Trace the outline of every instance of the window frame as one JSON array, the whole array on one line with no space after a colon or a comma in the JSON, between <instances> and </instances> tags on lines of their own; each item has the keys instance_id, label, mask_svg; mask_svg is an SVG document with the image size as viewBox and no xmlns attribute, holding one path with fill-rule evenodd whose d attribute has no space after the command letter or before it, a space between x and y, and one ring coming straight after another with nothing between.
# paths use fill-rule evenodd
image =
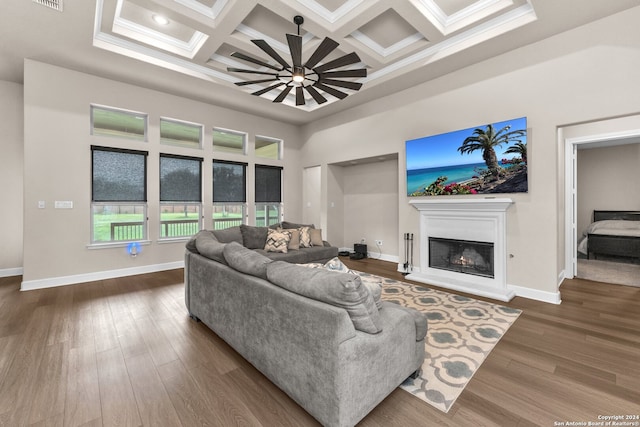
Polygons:
<instances>
[{"instance_id":1,"label":"window frame","mask_svg":"<svg viewBox=\"0 0 640 427\"><path fill-rule=\"evenodd\" d=\"M211 140L212 142L212 148L213 152L233 154L246 156L248 152L247 145L248 147L248 133L241 131L218 127L212 127L212 136ZM241 136L242 138L242 151L235 151L227 149L221 149L216 146L215 142L215 138L216 132L226 133Z\"/></svg>"},{"instance_id":2,"label":"window frame","mask_svg":"<svg viewBox=\"0 0 640 427\"><path fill-rule=\"evenodd\" d=\"M202 204L203 196L203 174L202 172L204 159L200 157L186 156L164 153L159 153L159 210L158 241L177 240L181 240L188 239L192 234L176 236L167 236L163 237L162 232L163 232L164 222L162 218L162 213L163 207L170 206L197 206L197 214L198 218L197 227L197 231L202 230L203 222L203 208ZM194 161L198 161L199 178L198 183L199 187L198 192L199 196L199 200L163 200L162 193L162 158L167 158Z\"/></svg>"},{"instance_id":3,"label":"window frame","mask_svg":"<svg viewBox=\"0 0 640 427\"><path fill-rule=\"evenodd\" d=\"M247 213L248 209L247 198L247 173L248 163L223 160L217 159L212 159L212 201L213 211L212 213L213 229L223 229L229 227L216 228L215 211L215 206L241 206L241 224L247 224ZM242 200L228 201L216 201L215 190L216 186L215 181L215 172L216 164L225 164L237 166L242 166L243 172L242 180L243 182L243 195Z\"/></svg>"},{"instance_id":4,"label":"window frame","mask_svg":"<svg viewBox=\"0 0 640 427\"><path fill-rule=\"evenodd\" d=\"M148 142L148 127L149 117L148 113L145 113L133 110L126 109L96 104L90 104L90 135L101 137L114 138L118 138L135 141ZM144 133L141 139L133 134L129 135L125 134L121 135L111 135L104 133L96 133L94 112L96 109L119 113L135 117L140 117L143 121Z\"/></svg>"},{"instance_id":5,"label":"window frame","mask_svg":"<svg viewBox=\"0 0 640 427\"><path fill-rule=\"evenodd\" d=\"M283 139L261 135L256 135L254 141L254 148L255 156L260 159L277 160L283 160L283 149L284 143ZM260 156L257 146L257 143L259 139L265 141L271 142L276 144L277 148L277 155L274 159L274 157Z\"/></svg>"},{"instance_id":6,"label":"window frame","mask_svg":"<svg viewBox=\"0 0 640 427\"><path fill-rule=\"evenodd\" d=\"M106 146L91 145L91 191L90 214L90 242L89 247L120 246L125 246L131 242L149 242L148 205L147 195L148 185L147 179L148 165L148 151L126 149ZM94 194L95 188L94 151L111 152L143 156L144 161L143 164L143 197L139 200L122 200L96 199ZM133 206L135 212L135 207L141 207L143 211L142 216L142 229L143 235L141 239L118 240L95 240L95 233L96 229L95 225L94 212L96 206Z\"/></svg>"},{"instance_id":7,"label":"window frame","mask_svg":"<svg viewBox=\"0 0 640 427\"><path fill-rule=\"evenodd\" d=\"M160 117L159 126L160 137L159 139L160 145L163 145L179 147L201 150L203 146L204 130L204 125L198 123L177 119L162 116ZM162 127L163 120L165 122L197 128L199 129L198 146L193 146L186 143L180 143L177 139L175 143L169 142L163 142Z\"/></svg>"},{"instance_id":8,"label":"window frame","mask_svg":"<svg viewBox=\"0 0 640 427\"><path fill-rule=\"evenodd\" d=\"M257 225L258 220L257 213L262 206L265 210L269 206L277 206L278 216L278 221L275 223L282 221L284 217L283 214L284 205L283 200L283 176L284 168L281 166L266 165L260 164L254 164L254 205L255 209L254 222ZM259 185L258 174L258 169L271 170L279 170L280 174L279 179L279 197L275 200L265 200L270 197L265 197L264 198L258 196L259 192L257 186ZM265 226L270 226L268 219L271 217L267 216Z\"/></svg>"}]
</instances>

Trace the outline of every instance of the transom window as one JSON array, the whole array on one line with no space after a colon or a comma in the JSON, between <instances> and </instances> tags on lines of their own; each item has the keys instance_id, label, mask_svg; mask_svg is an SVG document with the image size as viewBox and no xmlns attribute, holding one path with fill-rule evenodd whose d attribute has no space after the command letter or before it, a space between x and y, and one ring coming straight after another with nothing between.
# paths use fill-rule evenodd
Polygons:
<instances>
[{"instance_id":1,"label":"transom window","mask_svg":"<svg viewBox=\"0 0 640 427\"><path fill-rule=\"evenodd\" d=\"M257 157L258 157L276 160L280 160L281 158L282 140L263 136L256 136L255 141L255 153Z\"/></svg>"},{"instance_id":2,"label":"transom window","mask_svg":"<svg viewBox=\"0 0 640 427\"><path fill-rule=\"evenodd\" d=\"M91 105L91 134L94 135L123 138L131 139L141 141L147 141L147 126L148 118L147 114L120 109L95 105Z\"/></svg>"},{"instance_id":3,"label":"transom window","mask_svg":"<svg viewBox=\"0 0 640 427\"><path fill-rule=\"evenodd\" d=\"M170 145L181 146L191 148L201 148L201 143L203 131L203 126L199 124L167 118L160 118L160 143Z\"/></svg>"},{"instance_id":4,"label":"transom window","mask_svg":"<svg viewBox=\"0 0 640 427\"><path fill-rule=\"evenodd\" d=\"M219 152L232 153L246 155L246 149L247 133L219 128L213 128L213 150Z\"/></svg>"}]
</instances>

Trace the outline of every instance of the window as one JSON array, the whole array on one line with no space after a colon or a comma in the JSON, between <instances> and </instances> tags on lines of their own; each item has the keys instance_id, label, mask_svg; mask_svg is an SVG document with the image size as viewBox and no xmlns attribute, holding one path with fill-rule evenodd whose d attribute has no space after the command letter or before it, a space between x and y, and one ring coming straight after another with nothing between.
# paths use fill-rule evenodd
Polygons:
<instances>
[{"instance_id":1,"label":"window","mask_svg":"<svg viewBox=\"0 0 640 427\"><path fill-rule=\"evenodd\" d=\"M191 148L201 148L201 142L203 130L203 125L166 118L160 118L160 144L174 145Z\"/></svg>"},{"instance_id":2,"label":"window","mask_svg":"<svg viewBox=\"0 0 640 427\"><path fill-rule=\"evenodd\" d=\"M246 207L246 163L229 162L217 160L213 160L213 221L214 229L218 230L240 225L244 223Z\"/></svg>"},{"instance_id":3,"label":"window","mask_svg":"<svg viewBox=\"0 0 640 427\"><path fill-rule=\"evenodd\" d=\"M91 134L94 135L114 137L131 139L141 141L147 141L147 114L107 107L91 105Z\"/></svg>"},{"instance_id":4,"label":"window","mask_svg":"<svg viewBox=\"0 0 640 427\"><path fill-rule=\"evenodd\" d=\"M255 191L256 213L255 224L258 226L268 226L280 222L282 211L281 183L282 167L255 165Z\"/></svg>"},{"instance_id":5,"label":"window","mask_svg":"<svg viewBox=\"0 0 640 427\"><path fill-rule=\"evenodd\" d=\"M100 243L124 241L147 240L147 220L146 168L147 152L92 146L92 243Z\"/></svg>"},{"instance_id":6,"label":"window","mask_svg":"<svg viewBox=\"0 0 640 427\"><path fill-rule=\"evenodd\" d=\"M160 154L160 238L174 238L190 236L198 232L201 227L202 178L201 174L202 166L202 159L190 157Z\"/></svg>"},{"instance_id":7,"label":"window","mask_svg":"<svg viewBox=\"0 0 640 427\"><path fill-rule=\"evenodd\" d=\"M257 157L277 160L281 159L281 152L282 140L278 139L261 136L256 136L255 143L255 153Z\"/></svg>"},{"instance_id":8,"label":"window","mask_svg":"<svg viewBox=\"0 0 640 427\"><path fill-rule=\"evenodd\" d=\"M218 128L213 128L213 151L242 154L246 154L246 145L247 135L246 133Z\"/></svg>"}]
</instances>

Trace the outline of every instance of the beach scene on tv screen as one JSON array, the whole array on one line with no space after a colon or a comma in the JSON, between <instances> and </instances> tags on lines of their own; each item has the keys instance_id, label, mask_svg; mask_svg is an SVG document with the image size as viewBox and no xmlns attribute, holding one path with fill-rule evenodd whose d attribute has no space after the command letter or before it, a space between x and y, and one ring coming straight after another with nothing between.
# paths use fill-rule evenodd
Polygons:
<instances>
[{"instance_id":1,"label":"beach scene on tv screen","mask_svg":"<svg viewBox=\"0 0 640 427\"><path fill-rule=\"evenodd\" d=\"M516 193L528 191L527 170L527 122L526 117L514 119L406 141L407 195L411 197L465 194Z\"/></svg>"}]
</instances>

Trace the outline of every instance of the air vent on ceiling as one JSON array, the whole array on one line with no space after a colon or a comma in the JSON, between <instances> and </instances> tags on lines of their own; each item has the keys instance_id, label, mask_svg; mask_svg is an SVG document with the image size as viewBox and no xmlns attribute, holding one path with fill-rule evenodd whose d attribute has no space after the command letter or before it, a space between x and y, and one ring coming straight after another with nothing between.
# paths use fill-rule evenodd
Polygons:
<instances>
[{"instance_id":1,"label":"air vent on ceiling","mask_svg":"<svg viewBox=\"0 0 640 427\"><path fill-rule=\"evenodd\" d=\"M63 10L63 0L33 0L33 2L37 3L62 12Z\"/></svg>"}]
</instances>

